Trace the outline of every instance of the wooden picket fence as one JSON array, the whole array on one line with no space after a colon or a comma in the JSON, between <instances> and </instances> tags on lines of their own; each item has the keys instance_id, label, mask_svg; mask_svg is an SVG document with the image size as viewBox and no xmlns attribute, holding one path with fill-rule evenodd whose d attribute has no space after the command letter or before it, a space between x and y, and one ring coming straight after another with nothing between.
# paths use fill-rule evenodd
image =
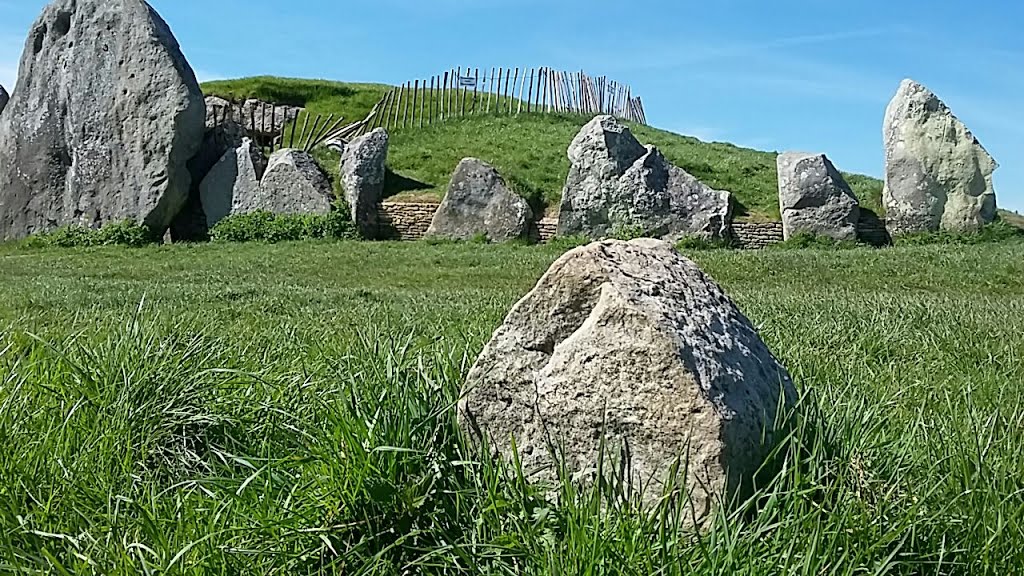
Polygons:
<instances>
[{"instance_id":1,"label":"wooden picket fence","mask_svg":"<svg viewBox=\"0 0 1024 576\"><path fill-rule=\"evenodd\" d=\"M487 70L455 68L428 79L410 81L387 92L366 118L357 133L363 133L381 127L390 131L408 128L420 128L455 117L480 114L563 113L592 115L607 114L629 121L646 125L647 121L642 99L634 95L630 87L602 77L592 78L584 72L564 72L546 68L491 68L488 76Z\"/></svg>"}]
</instances>

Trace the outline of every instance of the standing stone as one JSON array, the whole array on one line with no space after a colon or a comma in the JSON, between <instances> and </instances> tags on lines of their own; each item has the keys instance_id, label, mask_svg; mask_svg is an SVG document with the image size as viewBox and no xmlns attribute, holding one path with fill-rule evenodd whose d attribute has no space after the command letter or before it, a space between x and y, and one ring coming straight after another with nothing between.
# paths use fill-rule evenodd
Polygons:
<instances>
[{"instance_id":1,"label":"standing stone","mask_svg":"<svg viewBox=\"0 0 1024 576\"><path fill-rule=\"evenodd\" d=\"M353 140L345 147L340 169L345 196L351 210L352 218L362 236L372 239L378 237L380 232L378 206L383 198L389 142L389 135L382 127Z\"/></svg>"},{"instance_id":2,"label":"standing stone","mask_svg":"<svg viewBox=\"0 0 1024 576\"><path fill-rule=\"evenodd\" d=\"M749 490L752 476L763 462L768 448L762 441L763 430L771 439L780 400L791 406L797 397L790 378L762 341L753 326L710 278L665 242L643 238L632 242L604 241L573 250L556 261L531 292L514 306L470 371L458 413L460 424L477 441L487 437L490 448L511 459L513 437L525 472L541 482L553 481L549 448L562 448L568 472L575 477L593 477L602 439L613 459L628 450L630 463L624 475L634 490L643 490L648 503L660 497L676 458L683 457L679 480L688 488L699 524L711 514L718 499ZM608 461L605 471L618 469Z\"/></svg>"},{"instance_id":3,"label":"standing stone","mask_svg":"<svg viewBox=\"0 0 1024 576\"><path fill-rule=\"evenodd\" d=\"M311 155L303 151L294 149L282 149L271 155L261 182L257 196L252 203L245 206L245 212L263 210L281 214L307 213L312 214L325 214L331 212L334 196L330 182Z\"/></svg>"},{"instance_id":4,"label":"standing stone","mask_svg":"<svg viewBox=\"0 0 1024 576\"><path fill-rule=\"evenodd\" d=\"M613 116L597 116L581 129L568 148L570 168L561 200L558 235L588 234L595 237L604 235L610 231L613 215L608 214L610 204L613 210L618 201L621 189L618 179L646 153L646 149L636 139L628 128L622 125Z\"/></svg>"},{"instance_id":5,"label":"standing stone","mask_svg":"<svg viewBox=\"0 0 1024 576\"><path fill-rule=\"evenodd\" d=\"M218 116L215 122L208 110L206 130L200 149L188 163L191 182L189 197L182 209L172 222L170 230L173 242L190 242L205 241L209 239L209 231L208 218L201 200L200 186L210 171L224 155L240 147L244 138L242 127L233 120L225 116Z\"/></svg>"},{"instance_id":6,"label":"standing stone","mask_svg":"<svg viewBox=\"0 0 1024 576\"><path fill-rule=\"evenodd\" d=\"M17 238L70 223L94 227L128 218L146 225L161 235L187 200L191 182L187 164L198 149L203 135L204 102L196 80L168 26L149 5L141 0L58 0L47 6L32 28L20 64L17 90L0 120L0 239Z\"/></svg>"},{"instance_id":7,"label":"standing stone","mask_svg":"<svg viewBox=\"0 0 1024 576\"><path fill-rule=\"evenodd\" d=\"M802 233L831 238L838 241L856 241L860 210L857 198L841 174L824 154L812 154L789 152L778 156L777 161L780 209L785 240Z\"/></svg>"},{"instance_id":8,"label":"standing stone","mask_svg":"<svg viewBox=\"0 0 1024 576\"><path fill-rule=\"evenodd\" d=\"M529 225L533 218L532 210L526 200L511 190L495 168L482 161L474 158L466 158L461 161L454 173L445 196L434 216L427 233L427 237L440 237L452 239L469 239L481 235L494 242L503 242L527 237L529 230Z\"/></svg>"},{"instance_id":9,"label":"standing stone","mask_svg":"<svg viewBox=\"0 0 1024 576\"><path fill-rule=\"evenodd\" d=\"M9 95L2 85L0 85L0 114L2 114L4 109L9 101Z\"/></svg>"},{"instance_id":10,"label":"standing stone","mask_svg":"<svg viewBox=\"0 0 1024 576\"><path fill-rule=\"evenodd\" d=\"M583 128L570 145L568 152L571 165L561 202L558 230L559 235L581 234L597 238L616 234L620 230L631 230L671 240L677 240L685 236L720 238L726 236L731 215L731 195L727 192L712 189L681 169L669 163L656 148L642 146L626 127L610 116L598 116Z\"/></svg>"},{"instance_id":11,"label":"standing stone","mask_svg":"<svg viewBox=\"0 0 1024 576\"><path fill-rule=\"evenodd\" d=\"M996 215L996 198L991 177L998 165L968 129L935 94L922 85L908 79L903 81L897 93L887 108L884 125L884 135L886 170L883 194L887 225L892 235L939 230L959 232L972 232L993 221Z\"/></svg>"},{"instance_id":12,"label":"standing stone","mask_svg":"<svg viewBox=\"0 0 1024 576\"><path fill-rule=\"evenodd\" d=\"M257 203L260 199L260 184L267 167L267 160L262 151L251 139L245 138L239 148L228 151L209 172L200 185L200 196L208 228L212 229L218 222L229 215L248 213L258 209Z\"/></svg>"}]
</instances>

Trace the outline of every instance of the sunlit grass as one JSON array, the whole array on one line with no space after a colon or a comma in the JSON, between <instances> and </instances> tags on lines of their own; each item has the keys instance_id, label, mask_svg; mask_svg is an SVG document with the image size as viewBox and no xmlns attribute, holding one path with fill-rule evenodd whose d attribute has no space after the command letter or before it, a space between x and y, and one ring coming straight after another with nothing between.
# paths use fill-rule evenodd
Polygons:
<instances>
[{"instance_id":1,"label":"sunlit grass","mask_svg":"<svg viewBox=\"0 0 1024 576\"><path fill-rule=\"evenodd\" d=\"M452 407L474 358L506 312L559 254L559 247L405 243L307 242L302 243L56 250L0 246L0 517L0 573L343 574L832 574L1008 574L1024 563L1024 443L1019 432L1024 424L1024 245L926 246L878 250L744 252L700 251L691 254L735 298L790 370L805 398L792 436L777 449L782 472L753 500L725 515L699 540L680 530L682 509L672 506L646 513L612 496L564 486L556 502L518 479L516 471L479 458L461 439Z\"/></svg>"}]
</instances>

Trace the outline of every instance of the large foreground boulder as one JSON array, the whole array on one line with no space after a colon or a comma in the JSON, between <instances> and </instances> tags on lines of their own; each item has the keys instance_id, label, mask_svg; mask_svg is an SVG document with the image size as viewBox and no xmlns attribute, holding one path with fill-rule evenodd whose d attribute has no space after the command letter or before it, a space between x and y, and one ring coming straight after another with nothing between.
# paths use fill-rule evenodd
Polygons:
<instances>
[{"instance_id":1,"label":"large foreground boulder","mask_svg":"<svg viewBox=\"0 0 1024 576\"><path fill-rule=\"evenodd\" d=\"M261 198L260 191L260 184L267 167L267 160L259 146L255 145L250 138L245 138L238 148L228 151L209 172L200 184L200 197L209 230L228 215L248 213L257 210Z\"/></svg>"},{"instance_id":2,"label":"large foreground boulder","mask_svg":"<svg viewBox=\"0 0 1024 576\"><path fill-rule=\"evenodd\" d=\"M9 94L1 84L0 87L0 114L2 114L5 108L9 101Z\"/></svg>"},{"instance_id":3,"label":"large foreground boulder","mask_svg":"<svg viewBox=\"0 0 1024 576\"><path fill-rule=\"evenodd\" d=\"M994 220L996 213L996 198L991 177L998 165L970 131L935 94L922 85L909 79L903 81L897 93L887 108L884 123L884 135L886 170L883 195L888 229L893 235L938 230L971 232Z\"/></svg>"},{"instance_id":4,"label":"large foreground boulder","mask_svg":"<svg viewBox=\"0 0 1024 576\"><path fill-rule=\"evenodd\" d=\"M185 202L191 185L187 162L196 154L203 136L204 101L195 78L167 24L143 0L58 0L47 6L32 28L20 64L17 89L0 119L0 239L18 238L69 223L95 227L130 218L162 234Z\"/></svg>"},{"instance_id":5,"label":"large foreground boulder","mask_svg":"<svg viewBox=\"0 0 1024 576\"><path fill-rule=\"evenodd\" d=\"M674 240L687 236L718 238L726 236L731 212L730 193L710 188L683 170L669 163L656 148L642 146L626 127L610 116L598 116L586 125L574 139L568 150L571 167L563 193L559 217L558 234L563 235L581 234L594 238L614 235L621 230Z\"/></svg>"},{"instance_id":6,"label":"large foreground boulder","mask_svg":"<svg viewBox=\"0 0 1024 576\"><path fill-rule=\"evenodd\" d=\"M482 235L492 241L501 242L524 238L528 235L529 225L533 218L532 210L526 200L511 190L495 168L476 158L466 158L461 161L454 172L446 194L432 220L426 236L454 239L468 239Z\"/></svg>"},{"instance_id":7,"label":"large foreground boulder","mask_svg":"<svg viewBox=\"0 0 1024 576\"><path fill-rule=\"evenodd\" d=\"M346 199L351 210L352 219L361 235L367 238L376 238L380 233L378 206L383 198L389 142L388 133L383 128L379 128L353 140L345 148L340 165L341 177Z\"/></svg>"},{"instance_id":8,"label":"large foreground boulder","mask_svg":"<svg viewBox=\"0 0 1024 576\"><path fill-rule=\"evenodd\" d=\"M762 431L771 439L780 402L795 403L795 389L785 369L778 363L751 325L718 285L664 241L645 239L630 242L604 241L573 250L555 262L531 292L515 305L471 369L458 413L461 425L478 441L486 438L490 447L510 459L513 438L525 471L535 480L552 481L552 449L563 450L568 472L578 478L594 474L602 440L613 457L628 452L624 478L649 501L659 498L676 458L684 459L679 471L700 523L712 511L718 498L749 488L751 477L764 461L767 446L762 442ZM618 469L607 461L605 471Z\"/></svg>"},{"instance_id":9,"label":"large foreground boulder","mask_svg":"<svg viewBox=\"0 0 1024 576\"><path fill-rule=\"evenodd\" d=\"M245 207L245 211L256 211L263 210L281 214L325 214L331 212L334 196L330 182L309 153L295 149L283 149L272 154L260 184L258 196Z\"/></svg>"},{"instance_id":10,"label":"large foreground boulder","mask_svg":"<svg viewBox=\"0 0 1024 576\"><path fill-rule=\"evenodd\" d=\"M824 154L812 154L789 152L778 156L777 161L780 211L782 216L784 237L788 239L800 233L807 233L843 241L857 241L857 225L860 218L859 201L841 174Z\"/></svg>"}]
</instances>

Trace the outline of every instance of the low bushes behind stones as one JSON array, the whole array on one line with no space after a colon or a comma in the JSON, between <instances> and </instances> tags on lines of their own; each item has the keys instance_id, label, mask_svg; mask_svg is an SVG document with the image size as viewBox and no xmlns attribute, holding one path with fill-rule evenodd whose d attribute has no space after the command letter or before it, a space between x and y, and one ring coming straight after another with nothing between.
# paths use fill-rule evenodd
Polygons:
<instances>
[{"instance_id":1,"label":"low bushes behind stones","mask_svg":"<svg viewBox=\"0 0 1024 576\"><path fill-rule=\"evenodd\" d=\"M58 228L51 232L35 235L27 239L25 245L31 247L81 247L118 245L123 246L140 247L157 241L148 227L128 220L109 224L98 229L75 225L69 225Z\"/></svg>"},{"instance_id":2,"label":"low bushes behind stones","mask_svg":"<svg viewBox=\"0 0 1024 576\"><path fill-rule=\"evenodd\" d=\"M259 211L228 216L219 222L211 231L212 241L231 242L243 242L258 241L274 243L284 241L319 239L357 239L359 235L349 218L347 209L340 208L327 214L277 214L267 211Z\"/></svg>"}]
</instances>

